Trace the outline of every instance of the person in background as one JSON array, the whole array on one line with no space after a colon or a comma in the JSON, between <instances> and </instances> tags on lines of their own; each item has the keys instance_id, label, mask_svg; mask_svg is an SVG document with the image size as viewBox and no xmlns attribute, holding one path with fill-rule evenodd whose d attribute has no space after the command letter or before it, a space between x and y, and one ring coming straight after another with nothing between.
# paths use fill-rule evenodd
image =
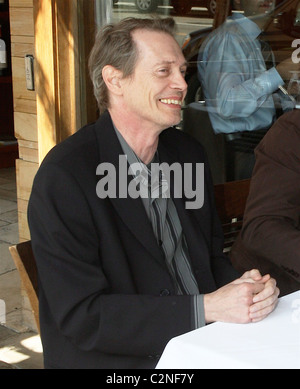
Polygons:
<instances>
[{"instance_id":1,"label":"person in background","mask_svg":"<svg viewBox=\"0 0 300 389\"><path fill-rule=\"evenodd\" d=\"M300 289L300 156L299 152L300 144L300 110L295 110L281 116L267 133L255 150L256 161L251 182L250 191L245 211L242 230L233 247L230 256L233 265L240 271L254 267L275 277L282 296Z\"/></svg>"},{"instance_id":2,"label":"person in background","mask_svg":"<svg viewBox=\"0 0 300 389\"><path fill-rule=\"evenodd\" d=\"M238 12L232 13L221 26L212 32L201 45L198 58L198 72L211 122L215 133L233 134L248 131L267 131L276 118L276 109L286 111L294 108L294 103L279 90L291 76L290 70L300 70L300 65L293 62L290 56L285 60L276 65L272 51L268 44L260 39L262 32L260 25L268 13L273 10L275 1L247 0L233 0L233 8L243 10L244 14Z\"/></svg>"},{"instance_id":3,"label":"person in background","mask_svg":"<svg viewBox=\"0 0 300 389\"><path fill-rule=\"evenodd\" d=\"M38 269L41 337L46 368L154 368L167 343L171 338L215 321L246 323L260 321L275 309L279 292L274 279L253 269L240 276L223 253L223 234L214 203L213 190L209 168L202 146L187 135L172 127L180 122L182 105L188 88L185 81L186 61L174 36L174 19L143 19L127 18L118 23L105 26L98 34L90 58L90 72L101 115L97 122L86 126L51 150L42 163L35 178L29 203L28 216L33 249ZM179 196L178 191L188 179L204 191L203 203L186 191ZM164 170L152 177L156 164L176 166L179 172L168 178ZM203 174L196 173L199 166L204 166ZM180 172L189 173L187 177L177 176Z\"/></svg>"}]
</instances>

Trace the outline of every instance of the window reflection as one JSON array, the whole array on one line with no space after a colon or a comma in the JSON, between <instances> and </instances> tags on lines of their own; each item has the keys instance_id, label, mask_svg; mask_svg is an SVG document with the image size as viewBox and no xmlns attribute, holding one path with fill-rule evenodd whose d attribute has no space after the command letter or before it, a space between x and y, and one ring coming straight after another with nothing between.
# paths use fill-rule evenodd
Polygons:
<instances>
[{"instance_id":1,"label":"window reflection","mask_svg":"<svg viewBox=\"0 0 300 389\"><path fill-rule=\"evenodd\" d=\"M209 105L208 99L212 100L217 97L209 94L215 93L210 84L204 85L208 77L201 78L199 71L199 54L204 41L211 35L215 33L213 26L218 0L110 0L95 0L96 22L97 26L101 26L107 23L116 22L129 16L142 17L148 17L152 14L174 17L177 25L177 40L188 62L188 68L186 78L188 85L188 91L183 112L183 120L179 128L191 134L203 144L207 151L210 162L215 183L251 177L254 161L254 149L272 123L287 109L291 109L289 103L293 100L281 90L271 91L264 105L272 105L274 111L261 127L254 125L252 129L248 124L238 124L234 127L230 127L227 123L234 121L234 114L241 120L241 112L249 110L251 100L245 102L245 108L241 107L241 99L232 102L232 111L228 118L223 117L224 123L216 132L214 128L214 123L207 109L208 105L216 109L216 105ZM292 58L300 58L300 45L295 40L300 38L300 0L232 0L232 14L246 16L254 20L261 32L252 46L246 45L247 60L253 65L253 73L265 72L277 67L283 61L289 61L291 67L285 70L291 75L282 77L282 89L297 100L299 96L294 96L299 88L299 73L292 65ZM222 78L225 90L229 88L229 72L236 72L235 77L243 72L235 70L237 63L235 56L231 59L227 51L226 61L231 63L227 75L223 72ZM281 99L286 99L286 106L281 104ZM215 85L216 89L220 96L220 88ZM260 54L254 54L260 46ZM247 4L247 16L244 8ZM242 96L247 100L247 93ZM217 80L217 69L214 74ZM291 76L295 82L291 83ZM291 87L297 84L297 88ZM222 57L216 59L221 61Z\"/></svg>"},{"instance_id":2,"label":"window reflection","mask_svg":"<svg viewBox=\"0 0 300 389\"><path fill-rule=\"evenodd\" d=\"M293 61L294 41L299 36L300 28L296 22L299 18L299 1L286 0L276 1L241 0L234 1L232 15L217 29L198 29L189 34L185 40L183 51L189 63L187 78L189 88L184 115L183 129L190 133L203 143L208 153L215 183L251 177L255 160L254 149L274 122L282 113L294 108L299 92L298 71L299 65ZM243 29L240 24L248 22ZM297 85L292 90L291 85Z\"/></svg>"},{"instance_id":3,"label":"window reflection","mask_svg":"<svg viewBox=\"0 0 300 389\"><path fill-rule=\"evenodd\" d=\"M162 17L167 16L173 16L177 24L177 40L181 47L187 35L193 31L202 28L212 27L213 19L216 7L216 0L194 0L190 1L182 0L126 0L128 1L116 0L107 1L105 0L95 0L96 14L96 22L97 26L101 26L107 23L113 22L117 22L122 19L131 16L146 18L154 14L158 15Z\"/></svg>"}]
</instances>

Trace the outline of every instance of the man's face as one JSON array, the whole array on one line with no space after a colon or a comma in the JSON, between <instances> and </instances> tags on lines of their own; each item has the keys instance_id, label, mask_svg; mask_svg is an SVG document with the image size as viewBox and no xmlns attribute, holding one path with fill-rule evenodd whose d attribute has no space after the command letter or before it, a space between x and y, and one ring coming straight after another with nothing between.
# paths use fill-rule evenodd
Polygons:
<instances>
[{"instance_id":1,"label":"man's face","mask_svg":"<svg viewBox=\"0 0 300 389\"><path fill-rule=\"evenodd\" d=\"M152 127L154 131L161 130L179 123L181 119L181 106L185 97L187 89L187 85L185 81L186 63L185 59L177 42L169 35L165 33L142 30L136 30L133 34L139 53L138 58L133 75L122 80L123 86L123 106L132 119L144 126Z\"/></svg>"},{"instance_id":2,"label":"man's face","mask_svg":"<svg viewBox=\"0 0 300 389\"><path fill-rule=\"evenodd\" d=\"M245 16L248 16L262 14L270 11L273 9L275 1L273 0L244 0L241 2L242 6L243 11L244 9Z\"/></svg>"}]
</instances>

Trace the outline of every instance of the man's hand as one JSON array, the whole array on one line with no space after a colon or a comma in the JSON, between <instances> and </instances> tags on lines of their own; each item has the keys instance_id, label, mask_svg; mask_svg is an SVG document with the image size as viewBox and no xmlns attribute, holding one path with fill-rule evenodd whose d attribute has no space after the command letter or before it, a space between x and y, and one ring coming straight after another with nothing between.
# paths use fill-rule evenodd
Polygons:
<instances>
[{"instance_id":1,"label":"man's hand","mask_svg":"<svg viewBox=\"0 0 300 389\"><path fill-rule=\"evenodd\" d=\"M276 286L276 281L269 277L269 279L264 283L265 287L262 291L253 297L253 304L249 310L249 316L252 322L256 322L261 320L268 316L275 308L277 304L278 300L279 290Z\"/></svg>"},{"instance_id":2,"label":"man's hand","mask_svg":"<svg viewBox=\"0 0 300 389\"><path fill-rule=\"evenodd\" d=\"M206 322L210 322L219 321L237 323L247 323L260 321L272 312L276 306L278 299L279 291L276 285L276 281L268 275L262 276L258 270L252 270L243 274L243 276L209 294L204 295L204 306Z\"/></svg>"}]
</instances>

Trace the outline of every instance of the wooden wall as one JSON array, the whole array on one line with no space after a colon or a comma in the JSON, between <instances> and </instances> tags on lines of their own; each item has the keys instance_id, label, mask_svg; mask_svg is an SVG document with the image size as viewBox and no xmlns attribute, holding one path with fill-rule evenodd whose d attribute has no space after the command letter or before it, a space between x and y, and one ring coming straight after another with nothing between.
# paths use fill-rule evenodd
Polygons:
<instances>
[{"instance_id":1,"label":"wooden wall","mask_svg":"<svg viewBox=\"0 0 300 389\"><path fill-rule=\"evenodd\" d=\"M53 146L69 136L82 126L81 108L93 113L96 119L96 103L91 92L91 85L85 85L86 96L81 97L80 88L80 72L85 75L85 70L80 71L81 63L84 59L84 53L80 57L77 49L80 45L78 30L79 26L87 22L88 30L85 38L93 36L94 24L89 22L94 19L94 11L93 0L9 0L12 58L12 71L15 135L19 145L19 157L16 161L19 237L20 242L30 240L30 235L27 219L27 208L34 177L43 158ZM35 59L35 91L30 91L26 89L25 66L25 54L32 54ZM23 304L22 311L24 324L34 329L35 325L34 318L26 295L22 289ZM88 50L94 39L90 39L84 49ZM84 116L87 121L88 116L85 112Z\"/></svg>"},{"instance_id":2,"label":"wooden wall","mask_svg":"<svg viewBox=\"0 0 300 389\"><path fill-rule=\"evenodd\" d=\"M33 5L33 0L10 0L11 49L12 51L12 67L13 89L15 135L18 140L19 148L19 158L16 162L18 207L19 235L19 241L29 240L30 236L27 221L27 207L33 179L38 167L37 119L36 99L36 95L35 91L30 91L26 89L25 68L25 55L30 54L34 56L34 28Z\"/></svg>"},{"instance_id":3,"label":"wooden wall","mask_svg":"<svg viewBox=\"0 0 300 389\"><path fill-rule=\"evenodd\" d=\"M30 54L34 56L34 29L33 0L9 0L10 12L10 24L11 34L12 68L15 138L17 138L19 147L19 159L16 160L16 169L18 212L19 238L20 242L25 241L30 239L30 235L27 220L27 208L33 180L39 165L38 160L37 121L36 95L35 91L30 91L26 89L25 66L25 55ZM22 286L21 290L22 302L22 317L23 325L37 331L34 318L27 295Z\"/></svg>"}]
</instances>

